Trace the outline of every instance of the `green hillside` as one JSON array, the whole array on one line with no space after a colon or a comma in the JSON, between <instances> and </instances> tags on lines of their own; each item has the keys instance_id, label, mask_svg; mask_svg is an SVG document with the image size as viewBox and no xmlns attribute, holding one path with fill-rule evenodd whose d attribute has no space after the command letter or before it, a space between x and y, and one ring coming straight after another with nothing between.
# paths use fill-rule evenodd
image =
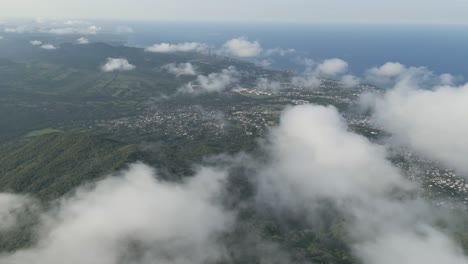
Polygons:
<instances>
[{"instance_id":1,"label":"green hillside","mask_svg":"<svg viewBox=\"0 0 468 264\"><path fill-rule=\"evenodd\" d=\"M30 139L28 141L0 148L0 190L21 193L33 194L40 198L48 200L61 196L85 182L93 180L115 170L122 168L127 164L138 159L140 155L136 146L126 144L81 133L52 133Z\"/></svg>"}]
</instances>

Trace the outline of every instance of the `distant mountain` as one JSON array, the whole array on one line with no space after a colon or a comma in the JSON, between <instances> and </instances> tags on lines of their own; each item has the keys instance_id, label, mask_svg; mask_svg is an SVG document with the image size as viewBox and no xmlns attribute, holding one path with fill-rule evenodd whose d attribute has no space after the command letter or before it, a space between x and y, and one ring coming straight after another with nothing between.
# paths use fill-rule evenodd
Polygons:
<instances>
[{"instance_id":1,"label":"distant mountain","mask_svg":"<svg viewBox=\"0 0 468 264\"><path fill-rule=\"evenodd\" d=\"M32 194L40 198L47 200L59 197L87 181L92 181L109 173L123 168L130 162L138 160L140 156L136 146L124 144L116 141L105 139L82 133L52 133L32 138L27 141L0 148L0 191L7 191Z\"/></svg>"}]
</instances>

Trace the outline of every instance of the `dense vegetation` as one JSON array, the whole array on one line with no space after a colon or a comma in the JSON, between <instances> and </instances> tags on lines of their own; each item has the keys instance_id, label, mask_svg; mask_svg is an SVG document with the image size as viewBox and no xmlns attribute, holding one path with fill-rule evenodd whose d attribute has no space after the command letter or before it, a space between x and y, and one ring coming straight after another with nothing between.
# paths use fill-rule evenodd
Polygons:
<instances>
[{"instance_id":1,"label":"dense vegetation","mask_svg":"<svg viewBox=\"0 0 468 264\"><path fill-rule=\"evenodd\" d=\"M30 194L42 199L49 200L57 198L74 189L84 182L92 181L103 176L107 173L123 168L129 163L139 160L140 156L136 146L126 144L81 133L52 133L28 139L23 141L0 149L0 191Z\"/></svg>"}]
</instances>

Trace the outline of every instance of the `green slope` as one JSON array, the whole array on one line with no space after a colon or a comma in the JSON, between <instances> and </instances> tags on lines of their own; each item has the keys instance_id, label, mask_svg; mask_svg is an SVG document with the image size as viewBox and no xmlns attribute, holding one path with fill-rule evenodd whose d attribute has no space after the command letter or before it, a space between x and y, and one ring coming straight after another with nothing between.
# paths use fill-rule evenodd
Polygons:
<instances>
[{"instance_id":1,"label":"green slope","mask_svg":"<svg viewBox=\"0 0 468 264\"><path fill-rule=\"evenodd\" d=\"M81 133L53 133L34 138L22 143L0 148L0 191L8 191L18 193L28 193L47 200L56 198L72 190L84 182L93 180L115 170L122 168L130 162L136 161L140 156L136 146L126 144Z\"/></svg>"}]
</instances>

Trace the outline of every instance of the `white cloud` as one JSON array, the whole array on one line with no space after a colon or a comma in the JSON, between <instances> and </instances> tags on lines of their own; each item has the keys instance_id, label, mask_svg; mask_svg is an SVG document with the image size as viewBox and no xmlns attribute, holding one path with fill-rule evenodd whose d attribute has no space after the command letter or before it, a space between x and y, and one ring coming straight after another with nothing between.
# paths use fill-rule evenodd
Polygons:
<instances>
[{"instance_id":1,"label":"white cloud","mask_svg":"<svg viewBox=\"0 0 468 264\"><path fill-rule=\"evenodd\" d=\"M14 194L0 193L0 234L5 231L7 231L15 226L17 223L18 218L21 213L23 213L26 208L32 205L33 201L23 196L18 195Z\"/></svg>"},{"instance_id":2,"label":"white cloud","mask_svg":"<svg viewBox=\"0 0 468 264\"><path fill-rule=\"evenodd\" d=\"M57 49L54 45L50 44L45 44L41 46L42 49L49 50L53 50Z\"/></svg>"},{"instance_id":3,"label":"white cloud","mask_svg":"<svg viewBox=\"0 0 468 264\"><path fill-rule=\"evenodd\" d=\"M135 69L137 67L136 66L129 63L127 59L121 58L108 58L106 64L105 64L101 67L102 71L106 72L121 71L130 71Z\"/></svg>"},{"instance_id":4,"label":"white cloud","mask_svg":"<svg viewBox=\"0 0 468 264\"><path fill-rule=\"evenodd\" d=\"M351 88L356 86L360 83L360 79L358 77L351 75L348 74L341 77L341 81L343 85L344 88Z\"/></svg>"},{"instance_id":5,"label":"white cloud","mask_svg":"<svg viewBox=\"0 0 468 264\"><path fill-rule=\"evenodd\" d=\"M68 20L63 23L66 25L87 25L91 24L90 22L82 20Z\"/></svg>"},{"instance_id":6,"label":"white cloud","mask_svg":"<svg viewBox=\"0 0 468 264\"><path fill-rule=\"evenodd\" d=\"M4 37L2 36L0 36L0 40L4 39Z\"/></svg>"},{"instance_id":7,"label":"white cloud","mask_svg":"<svg viewBox=\"0 0 468 264\"><path fill-rule=\"evenodd\" d=\"M202 75L198 75L196 81L191 82L184 86L179 89L177 93L186 93L198 95L204 93L221 92L226 90L230 86L238 82L240 77L240 74L235 67L231 66L229 68L225 69L218 73L212 73L206 76Z\"/></svg>"},{"instance_id":8,"label":"white cloud","mask_svg":"<svg viewBox=\"0 0 468 264\"><path fill-rule=\"evenodd\" d=\"M309 105L305 105L287 109L281 116L279 128L274 129L269 139L272 146L268 146L267 153L272 153L272 163L262 175L262 183L266 185L260 187L260 194L269 196L270 188L276 189L274 195L280 197L286 201L290 201L295 197L302 199L311 200L321 196L330 197L344 201L350 197L358 196L362 194L380 194L391 189L391 186L402 186L404 182L399 173L386 158L385 149L368 141L365 137L349 132L345 122L340 116L335 108Z\"/></svg>"},{"instance_id":9,"label":"white cloud","mask_svg":"<svg viewBox=\"0 0 468 264\"><path fill-rule=\"evenodd\" d=\"M340 78L344 88L352 87L358 84L360 80L359 78L350 74L346 74L348 70L348 64L346 61L337 58L327 59L319 63L307 58L301 58L300 63L304 65L306 69L302 75L292 77L291 82L294 86L297 86L310 89L314 89L318 88L321 84L323 78Z\"/></svg>"},{"instance_id":10,"label":"white cloud","mask_svg":"<svg viewBox=\"0 0 468 264\"><path fill-rule=\"evenodd\" d=\"M206 44L195 42L187 42L185 43L174 44L166 43L154 44L154 45L146 48L145 51L149 52L162 53L183 52L202 52L207 50L207 48Z\"/></svg>"},{"instance_id":11,"label":"white cloud","mask_svg":"<svg viewBox=\"0 0 468 264\"><path fill-rule=\"evenodd\" d=\"M390 90L382 97L376 99L374 117L384 129L391 133L398 141L424 155L442 162L448 166L454 167L468 176L468 166L466 160L468 153L468 123L468 84L459 87L447 86L442 86L431 89L420 89L410 81L405 80L398 83L396 87Z\"/></svg>"},{"instance_id":12,"label":"white cloud","mask_svg":"<svg viewBox=\"0 0 468 264\"><path fill-rule=\"evenodd\" d=\"M294 49L285 49L277 47L278 48L269 49L264 52L264 55L269 56L285 56L296 52L296 50Z\"/></svg>"},{"instance_id":13,"label":"white cloud","mask_svg":"<svg viewBox=\"0 0 468 264\"><path fill-rule=\"evenodd\" d=\"M43 30L42 31L42 32L47 33L61 35L69 35L73 34L82 35L95 35L100 32L103 28L93 25L83 28L68 27L62 28L54 28Z\"/></svg>"},{"instance_id":14,"label":"white cloud","mask_svg":"<svg viewBox=\"0 0 468 264\"><path fill-rule=\"evenodd\" d=\"M415 197L418 188L403 175L387 158L387 152L384 147L371 142L366 138L349 131L345 121L334 107L305 105L287 109L282 113L279 127L273 129L262 147L269 157L267 162L262 161L258 166L259 178L254 181L258 183L257 203L260 207L272 210L279 216L299 217L303 221L313 226L320 218L316 209L325 206L339 211L340 216L346 219L344 223L348 237L348 244L359 261L366 264L415 263L453 263L464 264L468 262L461 249L451 238L432 225L434 218L429 204ZM413 195L401 195L408 192Z\"/></svg>"},{"instance_id":15,"label":"white cloud","mask_svg":"<svg viewBox=\"0 0 468 264\"><path fill-rule=\"evenodd\" d=\"M78 44L89 44L89 40L87 38L81 37L82 38L78 38L77 41Z\"/></svg>"},{"instance_id":16,"label":"white cloud","mask_svg":"<svg viewBox=\"0 0 468 264\"><path fill-rule=\"evenodd\" d=\"M282 88L281 83L277 81L268 80L267 78L258 78L256 82L256 88L260 90L270 91L275 92L280 91Z\"/></svg>"},{"instance_id":17,"label":"white cloud","mask_svg":"<svg viewBox=\"0 0 468 264\"><path fill-rule=\"evenodd\" d=\"M454 84L456 80L456 79L453 75L446 73L441 75L440 76L440 83L443 85L454 85Z\"/></svg>"},{"instance_id":18,"label":"white cloud","mask_svg":"<svg viewBox=\"0 0 468 264\"><path fill-rule=\"evenodd\" d=\"M177 63L172 63L164 66L163 65L163 69L167 70L168 72L173 74L177 76L186 75L196 75L196 71L194 66L190 63L183 63L175 64Z\"/></svg>"},{"instance_id":19,"label":"white cloud","mask_svg":"<svg viewBox=\"0 0 468 264\"><path fill-rule=\"evenodd\" d=\"M10 27L6 27L2 30L6 33L16 33L20 34L29 32L33 32L35 30L28 25L21 25L19 26Z\"/></svg>"},{"instance_id":20,"label":"white cloud","mask_svg":"<svg viewBox=\"0 0 468 264\"><path fill-rule=\"evenodd\" d=\"M240 38L231 39L224 44L223 47L229 54L239 57L254 57L258 56L262 52L262 48L259 42L257 41L250 42L248 39L244 37L240 37Z\"/></svg>"},{"instance_id":21,"label":"white cloud","mask_svg":"<svg viewBox=\"0 0 468 264\"><path fill-rule=\"evenodd\" d=\"M313 74L309 73L301 76L295 76L291 79L291 83L295 86L311 89L315 89L319 87L320 86L322 81L316 76Z\"/></svg>"},{"instance_id":22,"label":"white cloud","mask_svg":"<svg viewBox=\"0 0 468 264\"><path fill-rule=\"evenodd\" d=\"M442 263L465 264L468 262L460 247L443 234L433 229L426 229L425 232L418 233L408 232L391 233L384 236L380 237L375 241L370 241L356 248L358 252L368 264L386 264L403 263L407 264L414 263L437 264Z\"/></svg>"},{"instance_id":23,"label":"white cloud","mask_svg":"<svg viewBox=\"0 0 468 264\"><path fill-rule=\"evenodd\" d=\"M266 59L258 61L255 62L255 63L257 66L264 67L266 68L271 66L274 63L270 60Z\"/></svg>"},{"instance_id":24,"label":"white cloud","mask_svg":"<svg viewBox=\"0 0 468 264\"><path fill-rule=\"evenodd\" d=\"M366 71L365 76L366 82L374 84L381 87L390 88L394 86L399 82L406 81L411 81L414 85L421 86L430 86L442 84L443 85L452 85L457 79L453 76L446 74L438 75L425 67L409 67L397 62L388 62L381 66L372 68Z\"/></svg>"},{"instance_id":25,"label":"white cloud","mask_svg":"<svg viewBox=\"0 0 468 264\"><path fill-rule=\"evenodd\" d=\"M63 200L57 207L45 212L42 217L36 243L27 248L15 252L2 254L0 258L0 263L39 263L58 264L67 258L73 264L157 263L179 264L184 263L213 263L222 260L224 250L217 240L219 235L229 229L233 221L233 216L218 203L226 175L222 172L207 168L203 168L193 177L180 184L162 182L155 179L155 172L149 167L142 165L134 165L120 176L108 178L99 182L93 188L82 188L74 195Z\"/></svg>"},{"instance_id":26,"label":"white cloud","mask_svg":"<svg viewBox=\"0 0 468 264\"><path fill-rule=\"evenodd\" d=\"M381 66L372 68L369 71L369 73L380 77L395 77L400 75L405 71L407 70L406 66L402 65L401 63L395 62L387 62Z\"/></svg>"},{"instance_id":27,"label":"white cloud","mask_svg":"<svg viewBox=\"0 0 468 264\"><path fill-rule=\"evenodd\" d=\"M34 40L30 41L30 44L34 46L37 46L42 45L42 41L37 40Z\"/></svg>"},{"instance_id":28,"label":"white cloud","mask_svg":"<svg viewBox=\"0 0 468 264\"><path fill-rule=\"evenodd\" d=\"M341 59L335 58L331 59L328 59L319 64L316 69L319 74L332 76L345 73L347 71L348 67L348 63L345 61Z\"/></svg>"}]
</instances>

